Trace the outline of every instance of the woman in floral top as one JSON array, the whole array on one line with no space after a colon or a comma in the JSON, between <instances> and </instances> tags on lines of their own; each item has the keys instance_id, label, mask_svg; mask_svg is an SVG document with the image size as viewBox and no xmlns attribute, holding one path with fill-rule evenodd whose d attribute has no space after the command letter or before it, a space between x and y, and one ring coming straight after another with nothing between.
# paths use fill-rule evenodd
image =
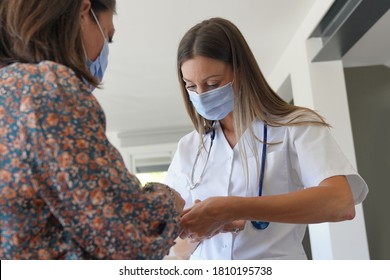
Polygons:
<instances>
[{"instance_id":1,"label":"woman in floral top","mask_svg":"<svg viewBox=\"0 0 390 280\"><path fill-rule=\"evenodd\" d=\"M119 153L108 141L105 135L105 115L90 89L97 86L104 72L108 49L106 45L113 35L112 17L115 10L115 0L1 0L0 5L0 226L1 233L0 259L160 259L165 255L179 233L178 216L184 205L182 198L167 186L159 184L149 184L147 190L141 189L139 181L127 171Z\"/></svg>"}]
</instances>

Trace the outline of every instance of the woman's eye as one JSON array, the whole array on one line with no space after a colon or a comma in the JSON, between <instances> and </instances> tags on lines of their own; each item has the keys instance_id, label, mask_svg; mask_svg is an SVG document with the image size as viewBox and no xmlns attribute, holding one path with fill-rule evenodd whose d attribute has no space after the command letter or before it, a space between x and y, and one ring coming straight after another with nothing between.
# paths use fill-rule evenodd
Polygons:
<instances>
[{"instance_id":1,"label":"woman's eye","mask_svg":"<svg viewBox=\"0 0 390 280\"><path fill-rule=\"evenodd\" d=\"M194 90L195 88L195 86L194 85L193 85L186 86L186 89L189 90Z\"/></svg>"},{"instance_id":2,"label":"woman's eye","mask_svg":"<svg viewBox=\"0 0 390 280\"><path fill-rule=\"evenodd\" d=\"M206 86L210 89L214 89L218 87L218 84L211 84Z\"/></svg>"}]
</instances>

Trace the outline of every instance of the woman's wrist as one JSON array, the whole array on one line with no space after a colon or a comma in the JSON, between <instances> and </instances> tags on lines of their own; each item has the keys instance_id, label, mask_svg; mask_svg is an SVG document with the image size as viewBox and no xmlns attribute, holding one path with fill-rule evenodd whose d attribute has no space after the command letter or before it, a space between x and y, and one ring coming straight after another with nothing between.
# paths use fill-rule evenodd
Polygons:
<instances>
[{"instance_id":1,"label":"woman's wrist","mask_svg":"<svg viewBox=\"0 0 390 280\"><path fill-rule=\"evenodd\" d=\"M168 192L174 203L175 203L176 199L175 195L172 189L173 188L168 187L170 186L165 185L166 189Z\"/></svg>"},{"instance_id":2,"label":"woman's wrist","mask_svg":"<svg viewBox=\"0 0 390 280\"><path fill-rule=\"evenodd\" d=\"M240 197L236 197L232 196L233 197L222 197L227 199L226 200L222 199L221 202L223 203L221 206L223 210L225 208L226 205L230 209L226 209L220 213L223 215L222 219L227 223L235 221L240 219L242 209L242 205L240 201Z\"/></svg>"},{"instance_id":3,"label":"woman's wrist","mask_svg":"<svg viewBox=\"0 0 390 280\"><path fill-rule=\"evenodd\" d=\"M152 192L154 190L159 189L163 189L169 196L172 200L175 205L175 195L172 189L168 186L164 184L156 182L150 182L146 184L145 184L144 188L143 186L144 191L148 192Z\"/></svg>"}]
</instances>

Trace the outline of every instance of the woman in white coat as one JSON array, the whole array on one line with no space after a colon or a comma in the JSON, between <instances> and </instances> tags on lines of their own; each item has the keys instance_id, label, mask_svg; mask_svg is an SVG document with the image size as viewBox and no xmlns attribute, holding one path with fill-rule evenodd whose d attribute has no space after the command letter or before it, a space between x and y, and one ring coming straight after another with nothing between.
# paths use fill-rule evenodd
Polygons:
<instances>
[{"instance_id":1,"label":"woman in white coat","mask_svg":"<svg viewBox=\"0 0 390 280\"><path fill-rule=\"evenodd\" d=\"M334 222L353 219L355 214L354 205L362 202L368 193L367 185L348 161L331 135L329 126L320 115L312 110L288 104L277 95L266 82L248 45L237 27L229 21L221 18L215 18L201 22L190 29L181 40L178 50L178 74L185 106L196 130L180 139L177 151L169 168L165 183L176 189L186 201L187 210L183 212L181 221L184 231L171 252L180 258L223 259L307 259L301 242L308 223Z\"/></svg>"}]
</instances>

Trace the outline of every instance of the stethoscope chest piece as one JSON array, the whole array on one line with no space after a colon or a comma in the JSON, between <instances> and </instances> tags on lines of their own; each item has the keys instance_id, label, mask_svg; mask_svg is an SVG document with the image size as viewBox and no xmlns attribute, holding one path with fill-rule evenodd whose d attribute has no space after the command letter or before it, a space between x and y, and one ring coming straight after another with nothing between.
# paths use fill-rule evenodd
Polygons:
<instances>
[{"instance_id":1,"label":"stethoscope chest piece","mask_svg":"<svg viewBox=\"0 0 390 280\"><path fill-rule=\"evenodd\" d=\"M259 230L263 230L267 228L269 226L269 222L255 221L251 221L251 222L254 227L255 228Z\"/></svg>"}]
</instances>

